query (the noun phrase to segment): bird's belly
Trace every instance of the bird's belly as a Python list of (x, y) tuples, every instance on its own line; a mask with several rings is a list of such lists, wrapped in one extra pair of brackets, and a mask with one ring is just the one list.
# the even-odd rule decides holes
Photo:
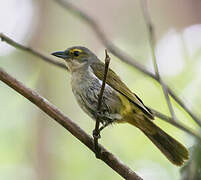
[[(101, 83), (97, 80), (91, 81), (90, 82), (86, 80), (85, 82), (81, 83), (79, 83), (78, 87), (72, 87), (74, 95), (75, 96), (78, 103), (83, 110), (93, 119), (95, 119), (96, 114), (97, 110), (98, 100), (98, 96), (100, 92), (101, 87)], [(107, 85), (106, 84), (104, 91), (101, 107), (100, 114), (101, 115), (100, 119), (103, 123), (107, 121), (114, 122), (118, 120), (121, 120), (120, 110), (121, 106), (121, 101), (118, 95), (118, 92), (114, 90), (114, 89)]]

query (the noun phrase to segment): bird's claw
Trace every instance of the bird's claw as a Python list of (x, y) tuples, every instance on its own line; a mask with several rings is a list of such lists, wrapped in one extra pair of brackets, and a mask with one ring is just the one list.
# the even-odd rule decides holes
[(93, 130), (93, 137), (96, 139), (100, 139), (101, 138), (100, 131)]
[(96, 117), (101, 118), (103, 116), (103, 112), (101, 111), (97, 111), (96, 113)]

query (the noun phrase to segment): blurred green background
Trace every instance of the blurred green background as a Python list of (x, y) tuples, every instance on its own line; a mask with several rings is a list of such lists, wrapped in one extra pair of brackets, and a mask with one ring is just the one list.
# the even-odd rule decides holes
[[(94, 154), (63, 128), (42, 112), (31, 103), (1, 82), (0, 83), (0, 180), (56, 180), (72, 179), (81, 180), (95, 179), (97, 180), (108, 179), (112, 180), (121, 179), (119, 175), (102, 162), (96, 159)], [(156, 53), (160, 71), (164, 79), (193, 112), (200, 116), (201, 98), (201, 17), (201, 2), (196, 0), (163, 1), (155, 0), (149, 2), (151, 13), (157, 36)], [(17, 41), (42, 52), (49, 56), (52, 52), (76, 45), (86, 46), (97, 54), (100, 58), (104, 60), (104, 47), (96, 36), (91, 28), (84, 22), (64, 9), (53, 0), (3, 0), (0, 7), (0, 31)], [(4, 42), (0, 42), (0, 66), (19, 80), (38, 92), (61, 110), (87, 132), (91, 134), (95, 124), (78, 106), (71, 91), (70, 76), (66, 71), (60, 69), (26, 53), (11, 47)], [(96, 21), (100, 24), (109, 39), (116, 45), (128, 53), (151, 71), (153, 71), (153, 67), (150, 54), (150, 48), (148, 44), (147, 31), (145, 26), (139, 1), (109, 0), (96, 1), (86, 0), (70, 1), (75, 5), (89, 14)], [(101, 143), (146, 180), (167, 180), (171, 179), (180, 180), (179, 168), (171, 165), (153, 144), (138, 130), (126, 124), (107, 127), (102, 134)], [(110, 54), (112, 59), (110, 65), (130, 88), (139, 95), (146, 105), (150, 106), (166, 114), (169, 113), (161, 88), (157, 83), (137, 70), (125, 64)], [(194, 143), (194, 139), (187, 134), (157, 118), (156, 123), (170, 134), (190, 148)], [(177, 104), (173, 102), (178, 119), (195, 130), (199, 130), (193, 121)]]

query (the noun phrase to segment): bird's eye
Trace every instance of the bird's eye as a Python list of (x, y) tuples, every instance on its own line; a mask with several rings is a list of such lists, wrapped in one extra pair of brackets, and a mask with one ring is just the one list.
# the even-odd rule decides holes
[(74, 51), (73, 54), (76, 58), (77, 57), (79, 56), (79, 51)]

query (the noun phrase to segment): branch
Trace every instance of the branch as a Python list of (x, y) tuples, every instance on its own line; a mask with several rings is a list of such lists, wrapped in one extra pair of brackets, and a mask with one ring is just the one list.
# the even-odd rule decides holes
[(93, 132), (94, 138), (94, 147), (96, 154), (97, 159), (99, 156), (98, 141), (98, 139), (100, 135), (99, 127), (100, 121), (98, 114), (100, 112), (101, 108), (102, 100), (105, 87), (107, 76), (108, 70), (109, 68), (110, 58), (107, 52), (107, 50), (105, 50), (105, 64), (104, 77), (103, 79), (101, 88), (98, 100), (98, 103), (96, 115), (96, 121), (95, 128)]
[[(104, 45), (113, 55), (117, 57), (124, 62), (134, 67), (138, 70), (145, 74), (154, 79), (160, 83), (160, 82), (157, 76), (145, 68), (135, 60), (123, 51), (116, 46), (108, 39), (103, 31), (99, 25), (99, 24), (96, 23), (94, 19), (93, 19), (87, 14), (83, 11), (67, 1), (63, 0), (54, 0), (59, 3), (62, 7), (71, 12), (80, 18), (88, 24), (93, 29), (97, 36)], [(177, 103), (187, 112), (198, 125), (200, 128), (201, 126), (201, 121), (187, 106), (176, 94), (168, 85), (164, 83), (168, 92)]]
[(193, 129), (189, 128), (183, 124), (178, 121), (174, 121), (172, 118), (157, 111), (149, 107), (156, 117), (157, 117), (163, 120), (168, 123), (169, 123), (178, 128), (184, 131), (190, 135), (196, 137), (196, 138), (201, 140), (201, 134), (194, 131)]
[[(93, 146), (93, 139), (86, 133), (75, 123), (72, 121), (47, 100), (39, 95), (38, 93), (28, 88), (22, 83), (17, 80), (7, 73), (1, 68), (0, 69), (0, 80), (2, 81), (16, 91), (26, 98), (47, 114), (57, 122), (61, 125), (84, 144), (92, 151), (94, 151)], [(105, 149), (102, 145), (99, 145), (100, 151), (101, 149), (100, 159), (103, 161), (120, 175), (126, 179), (139, 180), (143, 180), (137, 174), (119, 160), (111, 153)]]
[(62, 68), (66, 70), (67, 67), (65, 66), (66, 65), (60, 62), (50, 58), (39, 52), (31, 48), (18, 43), (13, 40), (7, 36), (2, 33), (0, 33), (0, 37), (2, 41), (4, 41), (17, 49), (19, 49), (27, 52), (35, 56), (40, 58), (46, 62), (57, 66)]
[(164, 95), (165, 96), (168, 107), (173, 120), (176, 120), (176, 118), (173, 107), (170, 100), (167, 89), (162, 79), (161, 78), (158, 67), (156, 58), (155, 49), (155, 34), (154, 25), (152, 23), (150, 13), (147, 4), (147, 0), (140, 0), (144, 18), (145, 19), (145, 23), (147, 27), (148, 31), (148, 37), (151, 50), (152, 58), (152, 59), (154, 66), (155, 74), (158, 79), (160, 84), (161, 84)]

